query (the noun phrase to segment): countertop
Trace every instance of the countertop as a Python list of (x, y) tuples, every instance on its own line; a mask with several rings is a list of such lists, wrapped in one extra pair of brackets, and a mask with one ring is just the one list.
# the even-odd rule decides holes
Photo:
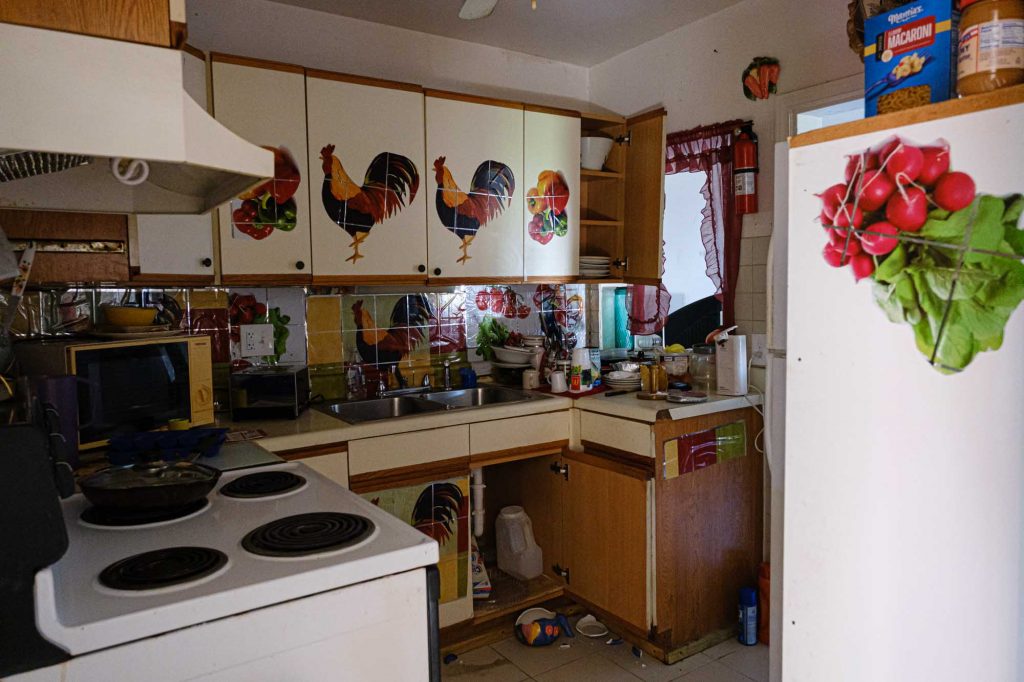
[(304, 411), (297, 419), (240, 421), (236, 423), (226, 418), (219, 418), (216, 425), (236, 430), (261, 429), (267, 436), (254, 442), (274, 452), (321, 446), (366, 438), (530, 415), (573, 408), (573, 399), (566, 397), (536, 394), (536, 398), (526, 402), (440, 412), (355, 424), (350, 424), (311, 408)]
[(664, 416), (674, 420), (691, 418), (724, 411), (749, 407), (753, 405), (761, 405), (762, 399), (759, 394), (749, 394), (745, 396), (730, 396), (711, 394), (707, 403), (683, 404), (671, 403), (664, 400), (639, 400), (634, 392), (622, 395), (608, 397), (604, 394), (575, 399), (575, 407), (582, 410), (651, 423)]

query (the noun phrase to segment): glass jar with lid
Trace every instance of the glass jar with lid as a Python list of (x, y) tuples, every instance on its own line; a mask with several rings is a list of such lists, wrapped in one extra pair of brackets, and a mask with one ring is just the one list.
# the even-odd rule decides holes
[(694, 390), (700, 391), (710, 394), (715, 390), (717, 382), (717, 375), (715, 347), (710, 344), (701, 344), (693, 347), (689, 360), (689, 369)]
[(960, 0), (961, 16), (959, 26), (959, 43), (957, 88), (960, 95), (971, 95), (990, 91), (1024, 82), (1024, 0)]
[(669, 382), (678, 381), (683, 382), (689, 370), (689, 355), (685, 353), (670, 353), (662, 356), (661, 363), (667, 372)]

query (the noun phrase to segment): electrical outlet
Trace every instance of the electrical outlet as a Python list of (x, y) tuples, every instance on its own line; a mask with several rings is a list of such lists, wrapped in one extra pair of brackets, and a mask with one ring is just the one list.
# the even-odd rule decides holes
[(274, 355), (274, 329), (272, 324), (256, 324), (246, 325), (242, 324), (240, 328), (241, 353), (242, 357), (254, 357)]
[(750, 356), (752, 365), (764, 367), (767, 363), (767, 334), (752, 334), (750, 337)]

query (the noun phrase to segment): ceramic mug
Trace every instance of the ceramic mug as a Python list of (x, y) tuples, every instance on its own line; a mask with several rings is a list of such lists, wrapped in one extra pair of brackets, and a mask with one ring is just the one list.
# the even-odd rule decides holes
[(552, 393), (562, 393), (567, 392), (568, 388), (564, 371), (558, 371), (552, 372), (549, 378)]
[(534, 369), (528, 369), (523, 372), (522, 379), (523, 390), (533, 390), (539, 388), (540, 384), (540, 376), (538, 370)]

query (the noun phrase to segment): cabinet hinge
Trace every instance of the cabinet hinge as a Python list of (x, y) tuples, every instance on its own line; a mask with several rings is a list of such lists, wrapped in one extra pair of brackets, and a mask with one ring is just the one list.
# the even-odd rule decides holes
[(552, 463), (550, 466), (550, 470), (555, 473), (562, 475), (567, 482), (569, 479), (569, 465), (566, 463), (559, 462), (557, 463)]
[(568, 585), (570, 582), (570, 572), (568, 568), (563, 568), (558, 564), (552, 565), (552, 571), (557, 575), (563, 578)]
[(629, 261), (628, 257), (623, 259), (618, 259), (613, 261), (613, 265), (622, 269), (628, 271), (629, 267)]
[(627, 133), (621, 136), (617, 137), (614, 141), (618, 144), (629, 146), (631, 142), (631, 131), (627, 131)]

